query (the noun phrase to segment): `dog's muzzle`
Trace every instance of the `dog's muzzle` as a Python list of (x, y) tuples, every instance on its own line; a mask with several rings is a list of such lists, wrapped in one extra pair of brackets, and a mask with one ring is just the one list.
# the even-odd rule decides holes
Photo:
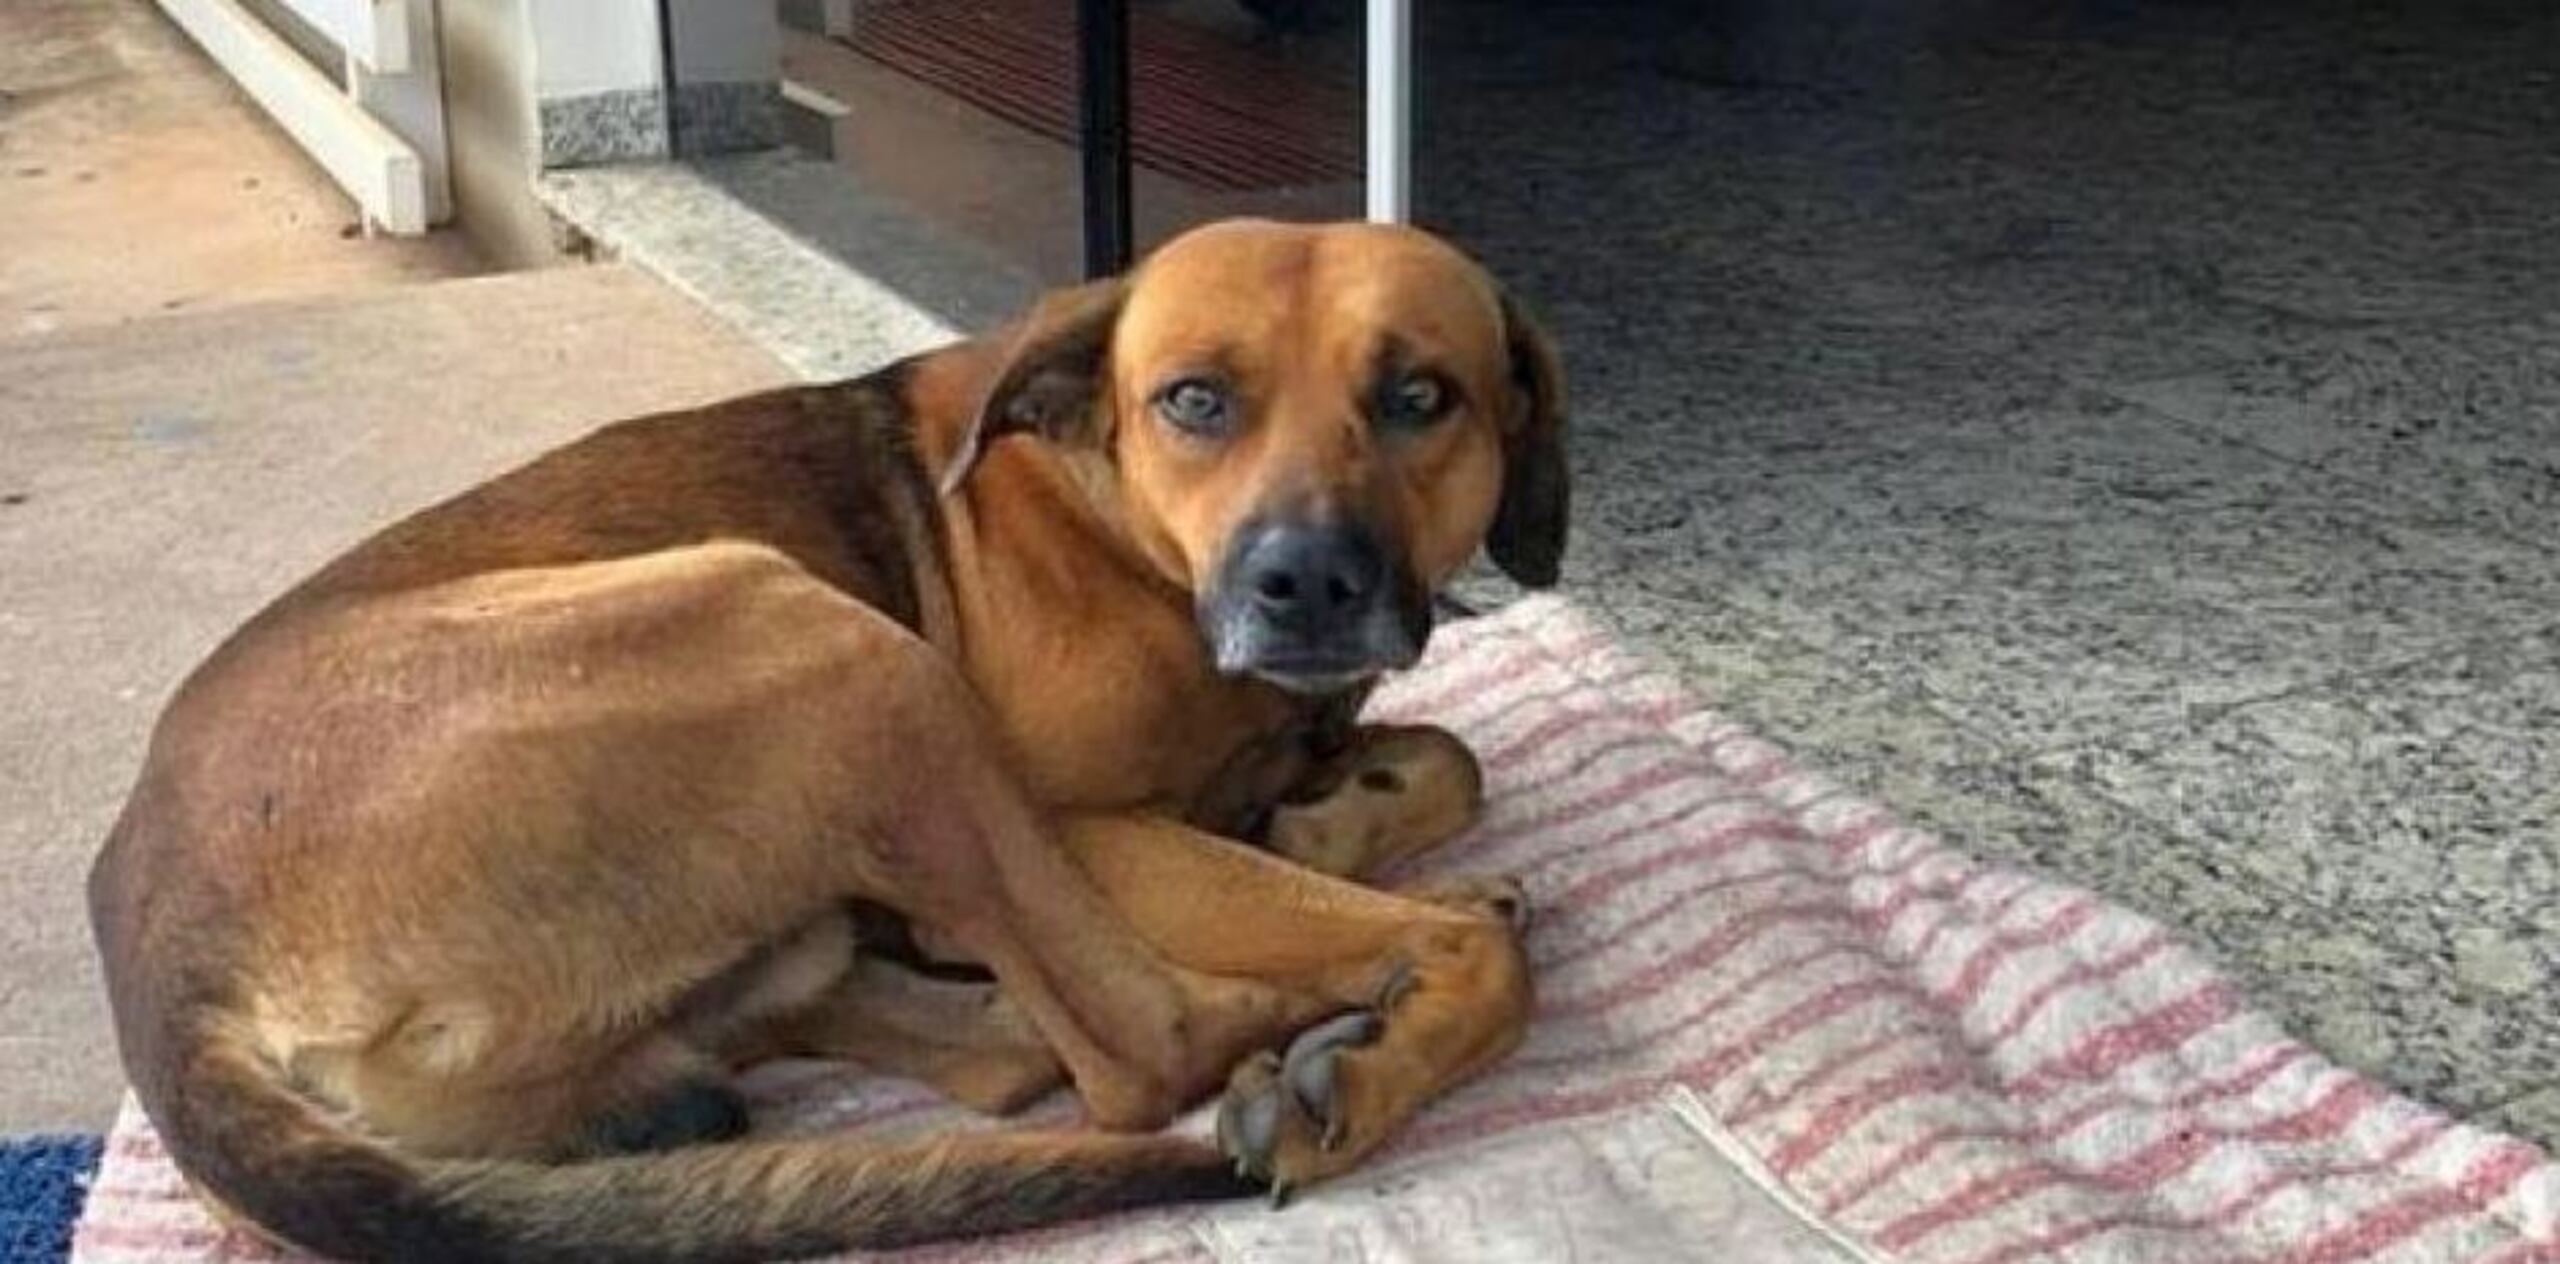
[(1299, 694), (1329, 693), (1417, 661), (1432, 625), (1428, 596), (1364, 528), (1347, 524), (1268, 522), (1248, 525), (1234, 536), (1218, 578), (1199, 604), (1200, 623), (1218, 669), (1225, 675), (1257, 677)]

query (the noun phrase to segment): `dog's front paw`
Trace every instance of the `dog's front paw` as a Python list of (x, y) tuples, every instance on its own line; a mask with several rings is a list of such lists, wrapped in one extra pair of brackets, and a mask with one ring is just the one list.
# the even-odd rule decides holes
[(1265, 1052), (1237, 1067), (1220, 1110), (1217, 1131), (1221, 1149), (1237, 1163), (1238, 1173), (1267, 1183), (1275, 1206), (1284, 1204), (1293, 1190), (1352, 1166), (1366, 1147), (1346, 1147), (1354, 1125), (1349, 1081), (1361, 1073), (1346, 1058), (1375, 1043), (1383, 1022), (1375, 1011), (1354, 1011), (1305, 1031), (1282, 1053)]
[(1302, 1032), (1282, 1051), (1260, 1053), (1235, 1068), (1219, 1112), (1217, 1134), (1221, 1149), (1237, 1163), (1238, 1173), (1268, 1183), (1275, 1206), (1284, 1204), (1292, 1191), (1350, 1168), (1378, 1144), (1403, 1116), (1380, 1098), (1381, 1085), (1369, 1082), (1376, 1075), (1377, 1043), (1386, 1029), (1388, 1014), (1413, 985), (1412, 971), (1400, 968), (1389, 976), (1372, 1005), (1337, 1015)]

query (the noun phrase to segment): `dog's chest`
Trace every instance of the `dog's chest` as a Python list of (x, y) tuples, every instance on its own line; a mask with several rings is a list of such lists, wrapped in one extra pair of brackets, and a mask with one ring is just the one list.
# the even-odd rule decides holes
[(1198, 648), (1197, 634), (1186, 621), (1166, 627), (1132, 623), (1078, 635), (1015, 639), (997, 656), (977, 655), (977, 676), (1036, 799), (1055, 807), (1078, 810), (1156, 809), (1202, 821), (1202, 805), (1276, 795), (1305, 770), (1310, 707), (1270, 688), (1217, 677)]

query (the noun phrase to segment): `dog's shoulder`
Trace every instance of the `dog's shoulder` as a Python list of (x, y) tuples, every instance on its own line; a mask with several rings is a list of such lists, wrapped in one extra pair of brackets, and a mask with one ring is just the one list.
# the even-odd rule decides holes
[(280, 604), (303, 604), (431, 586), (493, 571), (576, 566), (725, 540), (765, 545), (793, 559), (812, 574), (913, 627), (922, 616), (918, 580), (942, 545), (934, 495), (916, 448), (901, 364), (847, 382), (786, 387), (612, 423), (391, 525), (322, 568)]

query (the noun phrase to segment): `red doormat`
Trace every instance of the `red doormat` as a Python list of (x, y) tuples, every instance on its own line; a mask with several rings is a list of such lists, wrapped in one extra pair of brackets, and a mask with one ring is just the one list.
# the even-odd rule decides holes
[[(1362, 96), (1359, 85), (1302, 63), (1277, 46), (1252, 45), (1136, 7), (1131, 14), (1131, 94), (1134, 161), (1162, 173), (1212, 190), (1239, 191), (1357, 180), (1362, 174)], [(1078, 137), (1075, 7), (1071, 0), (868, 0), (855, 5), (848, 44), (860, 54), (903, 75), (1054, 140), (1073, 145)]]

